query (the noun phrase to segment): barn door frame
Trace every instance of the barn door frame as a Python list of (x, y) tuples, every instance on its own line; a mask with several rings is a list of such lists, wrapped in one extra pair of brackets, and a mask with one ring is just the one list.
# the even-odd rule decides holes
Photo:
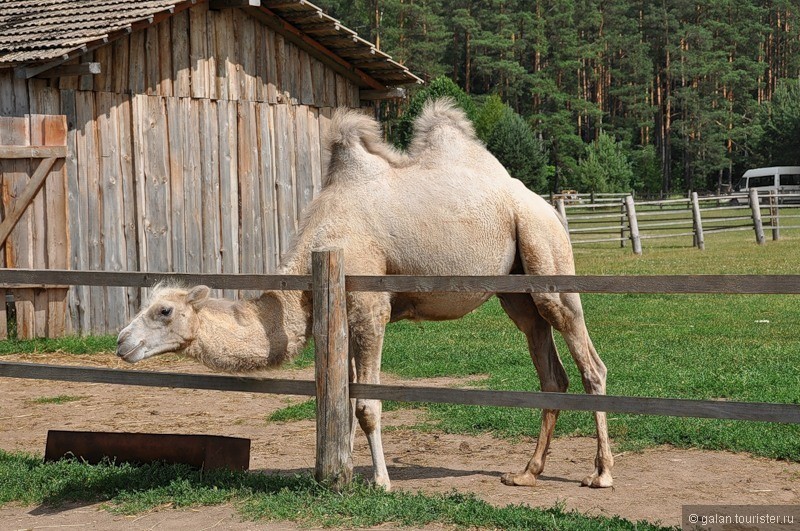
[[(64, 163), (67, 153), (67, 118), (63, 115), (27, 114), (19, 117), (0, 117), (0, 184), (2, 188), (2, 221), (0, 227), (0, 265), (9, 268), (44, 268), (67, 269), (69, 265), (69, 248), (66, 182)], [(6, 295), (10, 292), (13, 297), (16, 320), (16, 336), (21, 339), (37, 337), (58, 337), (68, 332), (67, 287), (53, 286), (14, 285), (0, 287), (0, 340), (9, 337)]]

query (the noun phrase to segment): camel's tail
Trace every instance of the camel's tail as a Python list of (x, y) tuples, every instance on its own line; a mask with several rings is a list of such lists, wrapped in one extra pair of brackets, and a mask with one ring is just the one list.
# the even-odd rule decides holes
[(416, 155), (432, 147), (452, 147), (453, 143), (462, 140), (472, 141), (477, 139), (473, 125), (465, 113), (452, 98), (446, 97), (427, 101), (421, 112), (414, 122), (414, 137), (409, 149), (409, 154)]
[(338, 109), (333, 116), (326, 138), (326, 145), (330, 152), (330, 166), (323, 185), (327, 185), (338, 180), (357, 176), (363, 179), (364, 175), (354, 175), (376, 158), (381, 159), (390, 166), (397, 167), (403, 166), (407, 161), (406, 157), (383, 140), (381, 128), (377, 121), (359, 112), (345, 109)]

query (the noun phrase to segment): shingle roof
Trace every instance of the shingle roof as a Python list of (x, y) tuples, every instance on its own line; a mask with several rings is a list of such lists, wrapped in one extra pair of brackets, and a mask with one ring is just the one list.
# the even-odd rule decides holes
[[(72, 57), (119, 35), (168, 16), (175, 10), (191, 6), (195, 1), (179, 0), (0, 0), (0, 66), (39, 63), (62, 59), (68, 55)], [(304, 0), (262, 0), (260, 9), (267, 14), (275, 15), (309, 38), (358, 69), (387, 86), (393, 86), (421, 82), (419, 78), (368, 42), (311, 3)]]

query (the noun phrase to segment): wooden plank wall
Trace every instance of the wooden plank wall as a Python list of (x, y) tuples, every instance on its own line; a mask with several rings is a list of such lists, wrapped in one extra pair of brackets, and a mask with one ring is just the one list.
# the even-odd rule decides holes
[[(203, 3), (85, 55), (74, 62), (101, 62), (102, 75), (21, 82), (9, 71), (0, 70), (0, 116), (29, 110), (66, 115), (69, 127), (65, 190), (60, 209), (70, 216), (64, 225), (70, 244), (59, 260), (74, 269), (224, 273), (274, 273), (295, 231), (300, 213), (320, 190), (325, 163), (322, 142), (335, 106), (359, 107), (359, 88), (237, 8), (213, 12)], [(73, 287), (69, 291), (70, 329), (77, 333), (115, 333), (136, 313), (146, 292), (137, 288)], [(29, 241), (36, 222), (30, 217), (23, 221), (17, 237)], [(27, 165), (23, 168), (4, 166), (4, 180), (10, 187)], [(38, 267), (37, 256), (32, 246), (18, 266)], [(18, 94), (15, 108), (3, 109), (3, 90)], [(35, 313), (33, 305), (17, 311)], [(220, 295), (237, 296), (236, 292), (228, 289)], [(5, 320), (0, 314), (0, 335)], [(41, 222), (43, 203), (37, 211)]]
[[(64, 269), (69, 266), (69, 243), (66, 203), (66, 177), (63, 160), (58, 160), (46, 176), (43, 186), (28, 204), (17, 204), (41, 160), (0, 160), (0, 186), (3, 216), (15, 208), (25, 208), (24, 212), (0, 251), (0, 261), (4, 267), (15, 268)], [(67, 306), (67, 288), (44, 289), (33, 285), (9, 290), (0, 288), (0, 338), (9, 337), (9, 316), (5, 297), (10, 293), (14, 332), (19, 339), (49, 336), (60, 336), (70, 331)], [(36, 114), (20, 116), (0, 116), (0, 144), (24, 146), (33, 145), (65, 145), (67, 127), (63, 116)], [(31, 107), (47, 112), (53, 106), (52, 93), (43, 92), (31, 103)]]
[(101, 75), (63, 78), (56, 82), (61, 89), (153, 95), (185, 98), (299, 104), (320, 108), (341, 106), (358, 107), (360, 102), (358, 87), (239, 9), (210, 10), (205, 3), (176, 14), (160, 23), (122, 38), (72, 61), (76, 64), (90, 60), (101, 64)]

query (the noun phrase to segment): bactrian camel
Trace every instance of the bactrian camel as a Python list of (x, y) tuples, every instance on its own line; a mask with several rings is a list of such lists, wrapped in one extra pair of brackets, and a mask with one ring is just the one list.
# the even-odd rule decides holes
[[(330, 162), (322, 191), (307, 209), (295, 239), (279, 270), (281, 274), (310, 275), (312, 249), (342, 247), (347, 275), (574, 275), (574, 263), (569, 239), (555, 209), (509, 174), (478, 140), (465, 114), (446, 99), (427, 104), (414, 123), (414, 139), (406, 152), (399, 152), (383, 141), (377, 121), (352, 111), (336, 111), (328, 136)], [(239, 373), (277, 366), (296, 355), (311, 334), (311, 293), (293, 291), (266, 292), (254, 300), (233, 301), (211, 298), (207, 286), (188, 288), (164, 287), (155, 290), (144, 308), (119, 335), (117, 355), (131, 363), (166, 352), (181, 352), (216, 370)], [(552, 327), (561, 332), (579, 369), (587, 393), (605, 394), (606, 370), (588, 334), (578, 293), (497, 293), (503, 309), (527, 338), (528, 347), (543, 391), (564, 392), (569, 382), (553, 341)], [(404, 319), (423, 320), (457, 319), (477, 308), (492, 295), (481, 293), (396, 293), (350, 292), (347, 297), (349, 350), (356, 382), (379, 383), (382, 345), (387, 323)], [(355, 403), (355, 415), (368, 440), (374, 465), (374, 483), (388, 489), (390, 485), (381, 441), (381, 401), (360, 399)], [(534, 455), (523, 471), (501, 476), (504, 484), (532, 486), (542, 472), (559, 410), (545, 410)], [(596, 412), (597, 450), (594, 470), (581, 483), (594, 487), (611, 487), (613, 459), (609, 444), (605, 412)]]

